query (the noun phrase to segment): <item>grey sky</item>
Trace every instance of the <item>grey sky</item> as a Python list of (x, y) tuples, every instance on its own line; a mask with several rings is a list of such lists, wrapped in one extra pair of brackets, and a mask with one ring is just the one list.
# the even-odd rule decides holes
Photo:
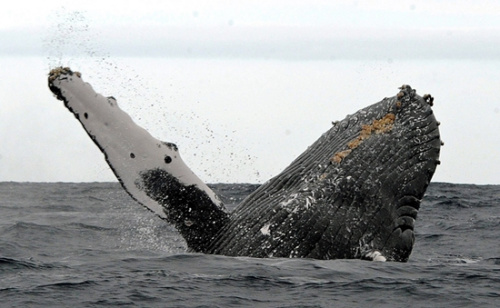
[[(188, 1), (184, 4), (171, 5), (167, 3), (151, 1), (129, 3), (124, 9), (91, 1), (75, 4), (57, 1), (49, 1), (40, 7), (15, 3), (3, 11), (0, 27), (0, 55), (39, 55), (48, 52), (43, 47), (58, 35), (76, 43), (75, 37), (81, 37), (82, 42), (73, 47), (90, 46), (93, 40), (99, 38), (99, 48), (115, 56), (206, 57), (255, 57), (281, 59), (332, 59), (438, 58), (496, 58), (500, 50), (499, 16), (500, 6), (496, 1), (426, 1), (416, 4), (411, 1), (336, 1), (332, 4), (327, 1), (298, 2), (294, 4), (275, 0), (255, 5), (252, 1), (235, 4), (224, 1), (213, 1), (211, 5), (203, 5), (203, 1)], [(67, 49), (67, 53), (85, 53), (89, 50)]]
[[(500, 183), (500, 136), (500, 104), (496, 96), (500, 83), (500, 3), (494, 1), (187, 1), (177, 2), (157, 1), (123, 2), (118, 6), (115, 1), (45, 1), (38, 3), (19, 1), (6, 4), (0, 14), (0, 67), (4, 73), (0, 87), (0, 141), (4, 145), (0, 153), (0, 181), (71, 181), (114, 180), (101, 155), (68, 112), (51, 95), (46, 87), (45, 77), (50, 67), (56, 65), (70, 65), (83, 72), (84, 79), (104, 94), (117, 97), (121, 106), (157, 137), (179, 143), (187, 161), (206, 181), (263, 181), (283, 168), (327, 129), (329, 121), (342, 119), (345, 115), (395, 93), (399, 83), (411, 83), (422, 95), (429, 92), (436, 97), (435, 113), (442, 124), (441, 131), (445, 144), (435, 180), (451, 182)], [(188, 151), (194, 148), (204, 153), (203, 159)], [(227, 162), (223, 169), (215, 162), (220, 158)]]

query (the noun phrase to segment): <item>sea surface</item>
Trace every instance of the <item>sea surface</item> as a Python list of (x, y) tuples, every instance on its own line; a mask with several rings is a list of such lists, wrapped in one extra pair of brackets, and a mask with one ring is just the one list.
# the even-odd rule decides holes
[[(454, 307), (500, 307), (500, 186), (432, 183), (424, 198), (416, 225), (416, 244), (408, 263), (386, 263), (355, 260), (265, 259), (219, 256), (188, 253), (182, 239), (173, 228), (133, 201), (117, 183), (29, 183), (1, 182), (0, 187), (0, 307)], [(228, 206), (233, 207), (257, 186), (244, 184), (212, 184)]]

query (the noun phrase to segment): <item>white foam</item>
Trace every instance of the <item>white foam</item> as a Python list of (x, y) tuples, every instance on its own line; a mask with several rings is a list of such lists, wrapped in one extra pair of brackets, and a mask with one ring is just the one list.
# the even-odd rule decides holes
[(378, 251), (374, 251), (367, 254), (366, 257), (374, 261), (386, 262), (388, 260)]

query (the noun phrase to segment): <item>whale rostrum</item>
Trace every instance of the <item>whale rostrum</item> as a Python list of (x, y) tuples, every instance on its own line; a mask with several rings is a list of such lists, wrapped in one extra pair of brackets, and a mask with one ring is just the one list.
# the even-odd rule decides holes
[(373, 260), (408, 261), (415, 240), (414, 227), (421, 201), (438, 164), (441, 141), (437, 122), (431, 108), (434, 99), (429, 95), (419, 96), (409, 85), (403, 85), (396, 95), (364, 108), (340, 121), (334, 122), (332, 127), (279, 174), (262, 185), (248, 196), (229, 214), (218, 197), (182, 160), (176, 145), (158, 140), (133, 122), (130, 116), (119, 108), (116, 99), (96, 93), (90, 85), (82, 80), (81, 74), (60, 66), (49, 73), (48, 83), (50, 89), (74, 115), (100, 150), (122, 186), (132, 198), (176, 227), (191, 251), (232, 256), (309, 258), (324, 259), (353, 258)]

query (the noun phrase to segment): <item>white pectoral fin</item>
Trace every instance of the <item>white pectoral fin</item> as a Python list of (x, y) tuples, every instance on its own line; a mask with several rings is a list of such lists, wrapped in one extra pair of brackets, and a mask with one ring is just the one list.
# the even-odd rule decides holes
[(206, 192), (214, 204), (220, 205), (220, 202), (213, 192), (190, 170), (182, 160), (175, 144), (163, 142), (153, 137), (143, 128), (135, 124), (129, 115), (119, 108), (116, 100), (112, 97), (105, 97), (95, 92), (90, 84), (84, 82), (79, 73), (73, 72), (68, 68), (59, 68), (51, 71), (49, 75), (49, 87), (59, 100), (63, 100), (67, 108), (72, 112), (82, 125), (88, 134), (105, 156), (106, 160), (116, 176), (128, 193), (136, 200), (163, 218), (167, 218), (164, 207), (149, 196), (141, 184), (142, 175), (149, 170), (163, 170), (178, 180), (184, 185), (189, 186), (193, 185)]

